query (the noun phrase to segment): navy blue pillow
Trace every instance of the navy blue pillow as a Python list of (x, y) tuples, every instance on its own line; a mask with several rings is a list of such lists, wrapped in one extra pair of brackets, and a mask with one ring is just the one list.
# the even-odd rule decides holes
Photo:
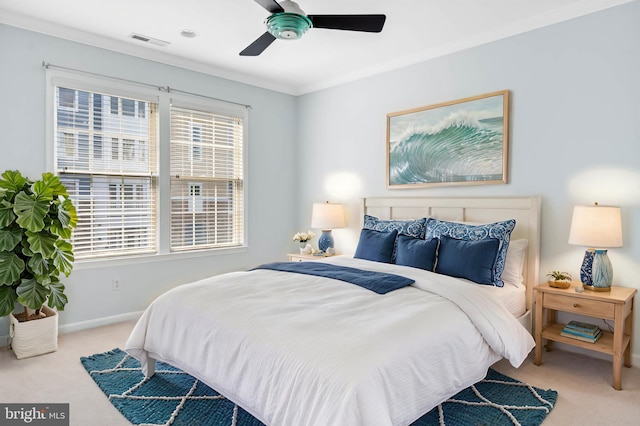
[(433, 272), (439, 241), (436, 237), (429, 240), (418, 239), (403, 235), (397, 236), (396, 260), (396, 264), (424, 269)]
[(426, 223), (426, 228), (425, 239), (429, 239), (435, 237), (445, 236), (462, 240), (469, 240), (474, 241), (492, 238), (498, 239), (500, 246), (493, 269), (494, 285), (499, 287), (503, 287), (504, 283), (501, 277), (505, 265), (507, 249), (508, 249), (511, 233), (515, 227), (516, 223), (514, 219), (489, 224), (473, 225), (455, 222), (444, 221), (432, 218), (429, 218)]
[(494, 285), (494, 267), (500, 244), (500, 240), (493, 238), (472, 241), (456, 239), (442, 235), (440, 238), (440, 244), (438, 250), (435, 272), (455, 277), (465, 278), (480, 284), (485, 284)]
[[(415, 238), (425, 239), (425, 224), (427, 219), (423, 218), (414, 220), (383, 220), (374, 216), (364, 215), (364, 220), (363, 229), (368, 229), (383, 232), (390, 232), (397, 229), (398, 235), (406, 235)], [(392, 262), (395, 262), (397, 247), (397, 241), (392, 254)]]
[(358, 245), (354, 257), (374, 261), (388, 263), (392, 263), (392, 257), (395, 241), (398, 231), (393, 229), (391, 232), (380, 232), (366, 229), (362, 229)]

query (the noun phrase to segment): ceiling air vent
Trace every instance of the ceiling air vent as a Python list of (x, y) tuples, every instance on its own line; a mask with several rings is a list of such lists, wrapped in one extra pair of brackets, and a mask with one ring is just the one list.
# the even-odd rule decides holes
[(169, 46), (170, 42), (165, 41), (146, 36), (140, 34), (134, 33), (129, 34), (129, 38), (146, 43), (147, 43), (163, 47)]

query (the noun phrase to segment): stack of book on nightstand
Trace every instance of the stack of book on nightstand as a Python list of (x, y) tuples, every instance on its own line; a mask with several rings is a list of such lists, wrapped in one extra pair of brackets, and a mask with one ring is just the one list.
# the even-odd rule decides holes
[(602, 335), (600, 328), (595, 325), (590, 324), (577, 321), (571, 321), (561, 330), (561, 335), (567, 337), (587, 342), (594, 343), (599, 339)]

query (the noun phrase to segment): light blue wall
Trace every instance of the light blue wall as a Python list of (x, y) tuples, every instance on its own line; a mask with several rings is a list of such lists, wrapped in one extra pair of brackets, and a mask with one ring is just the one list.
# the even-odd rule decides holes
[[(348, 203), (350, 230), (333, 230), (338, 249), (353, 250), (357, 241), (359, 218), (357, 198), (365, 196), (456, 196), (537, 195), (542, 197), (542, 231), (541, 278), (551, 269), (567, 270), (577, 277), (584, 249), (567, 244), (573, 205), (598, 203), (622, 206), (624, 247), (609, 250), (615, 273), (614, 284), (640, 288), (640, 1), (628, 4), (401, 69), (303, 96), (298, 98), (300, 158), (305, 159), (300, 178), (299, 228), (309, 227), (311, 203), (325, 199)], [(511, 91), (509, 184), (501, 185), (445, 187), (429, 189), (388, 190), (385, 182), (386, 114), (506, 89)], [(640, 315), (636, 314), (634, 354), (640, 354)]]
[[(45, 155), (45, 71), (41, 65), (43, 60), (53, 64), (121, 78), (173, 87), (181, 90), (251, 105), (249, 117), (248, 176), (248, 236), (249, 248), (246, 252), (181, 260), (163, 261), (105, 268), (77, 268), (65, 282), (70, 302), (60, 317), (60, 324), (70, 324), (142, 310), (155, 297), (173, 286), (227, 271), (247, 268), (268, 261), (285, 260), (285, 254), (295, 248), (290, 238), (295, 230), (297, 199), (295, 181), (296, 144), (292, 130), (295, 126), (295, 97), (247, 85), (100, 49), (0, 24), (0, 171), (17, 168), (30, 177), (37, 177), (48, 168)], [(111, 279), (119, 279), (122, 289), (116, 293), (111, 290)], [(6, 335), (8, 320), (3, 317), (0, 321), (0, 336)]]

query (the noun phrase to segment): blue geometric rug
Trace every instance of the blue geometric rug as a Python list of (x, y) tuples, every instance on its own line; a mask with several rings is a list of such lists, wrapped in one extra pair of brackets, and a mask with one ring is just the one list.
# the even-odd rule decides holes
[[(241, 408), (195, 378), (168, 364), (156, 362), (156, 374), (148, 380), (144, 378), (138, 361), (119, 348), (108, 352), (80, 358), (83, 366), (116, 408), (134, 425), (217, 426), (259, 426), (263, 424)], [(509, 426), (513, 425), (532, 426), (540, 425), (557, 400), (557, 391), (539, 389), (513, 379), (490, 369), (485, 379), (460, 392), (435, 408), (415, 422), (410, 426), (462, 426), (472, 425)]]

